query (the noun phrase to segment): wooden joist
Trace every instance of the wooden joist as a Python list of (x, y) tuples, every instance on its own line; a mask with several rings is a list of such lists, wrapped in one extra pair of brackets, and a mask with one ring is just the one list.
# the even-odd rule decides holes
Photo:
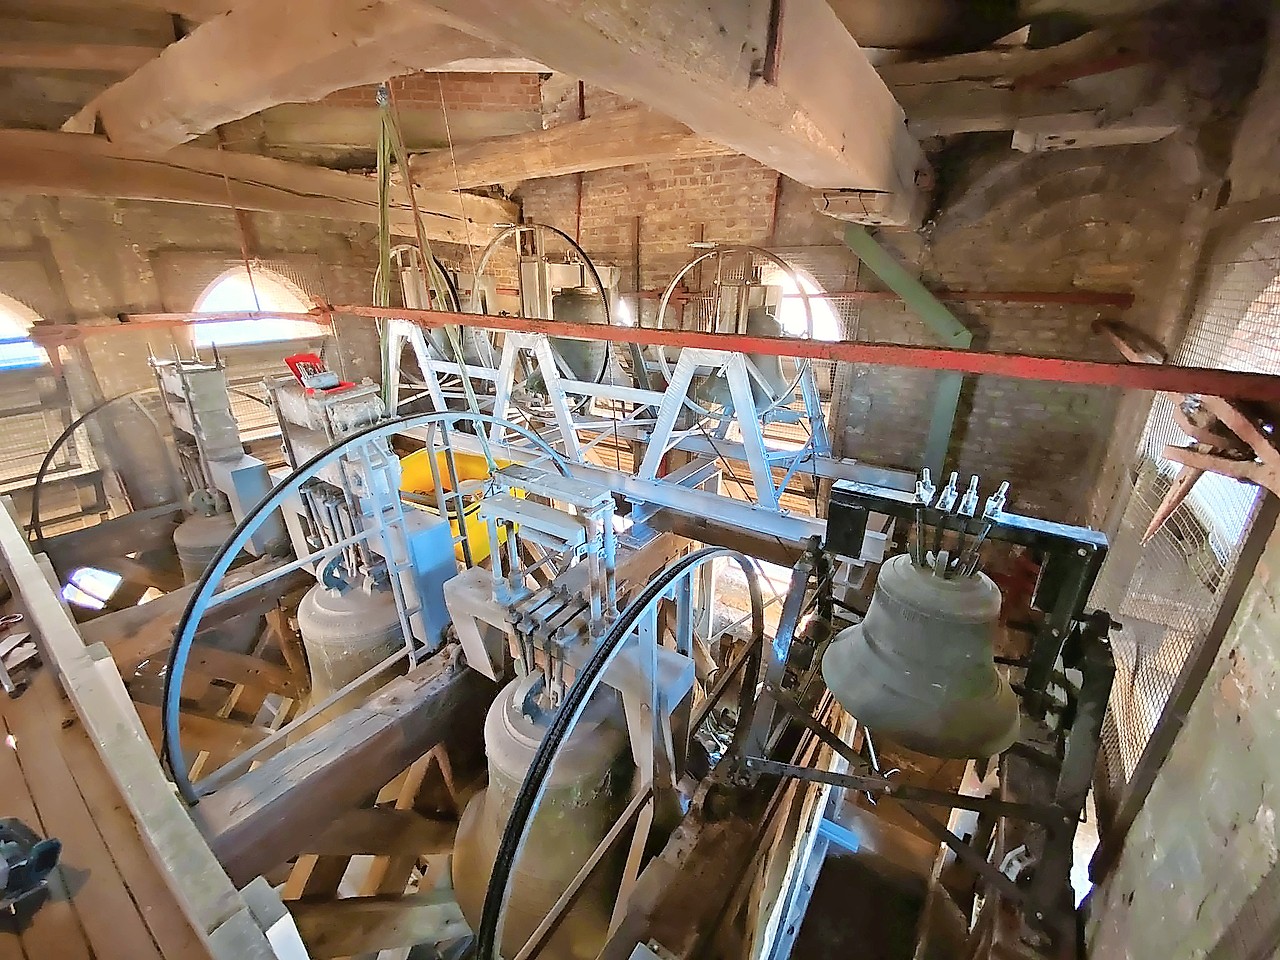
[(221, 124), (244, 117), (280, 103), (314, 101), (342, 88), (383, 81), (391, 76), (440, 66), (459, 59), (488, 57), (504, 51), (438, 23), (422, 5), (388, 0), (266, 0), (238, 4), (228, 14), (210, 19), (145, 66), (99, 95), (64, 125), (66, 132), (101, 133), (114, 142), (159, 151), (188, 141)]
[[(378, 218), (377, 184), (372, 178), (254, 155), (185, 146), (161, 155), (125, 148), (99, 137), (37, 130), (0, 130), (0, 192), (170, 202), (307, 216), (374, 224)], [(516, 205), (483, 197), (438, 191), (418, 191), (416, 195), (428, 239), (481, 245), (494, 235), (493, 224), (518, 219)], [(413, 218), (401, 191), (393, 200), (391, 215), (392, 232), (399, 236), (414, 236)]]
[(410, 164), (415, 184), (432, 189), (461, 189), (489, 184), (506, 183), (655, 161), (723, 155), (732, 151), (695, 134), (685, 125), (641, 106), (612, 112), (543, 130), (502, 137), (413, 157)]
[(83, 43), (48, 43), (0, 40), (0, 69), (57, 70), (120, 73), (131, 73), (160, 54), (160, 48), (134, 45)]
[(690, 0), (667, 0), (647, 5), (638, 18), (629, 0), (605, 0), (567, 11), (555, 0), (309, 0), (261, 0), (209, 21), (91, 102), (63, 127), (72, 132), (101, 132), (114, 143), (160, 150), (181, 144), (219, 125), (281, 103), (313, 101), (337, 89), (469, 58), (514, 54), (637, 100), (670, 115), (703, 138), (753, 158), (813, 187), (866, 191), (879, 197), (878, 207), (899, 212), (915, 203), (923, 156), (889, 90), (825, 0), (789, 0), (786, 16), (770, 25), (770, 2), (709, 5)]
[(429, 0), (429, 5), (451, 25), (549, 65), (556, 70), (639, 101), (674, 117), (702, 136), (749, 156), (809, 186), (888, 193), (910, 202), (923, 161), (918, 145), (906, 130), (904, 114), (870, 62), (824, 0), (788, 0), (785, 14), (770, 25), (770, 2), (706, 4), (689, 0), (664, 0), (638, 7), (628, 0), (606, 0), (568, 8), (554, 0)]
[(310, 955), (315, 960), (362, 955), (379, 951), (407, 948), (419, 943), (445, 941), (465, 936), (471, 932), (450, 890), (435, 890), (406, 896), (355, 897), (326, 901), (289, 902), (288, 906)]
[(319, 836), (305, 847), (307, 853), (323, 856), (388, 856), (409, 854), (425, 856), (447, 853), (452, 850), (458, 824), (454, 821), (430, 819), (415, 811), (379, 806), (352, 810), (337, 820)]
[(492, 683), (459, 663), (448, 653), (442, 653), (390, 684), (365, 703), (322, 727), (206, 798), (194, 811), (204, 833), (227, 873), (241, 884), (285, 862), (319, 838), (334, 820), (357, 808), (382, 786), (457, 730), (477, 730), (495, 691)]

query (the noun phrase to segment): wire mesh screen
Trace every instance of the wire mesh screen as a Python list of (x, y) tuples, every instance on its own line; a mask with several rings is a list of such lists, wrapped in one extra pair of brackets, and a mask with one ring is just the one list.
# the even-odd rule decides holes
[[(75, 415), (68, 398), (48, 367), (0, 372), (0, 444), (6, 455), (0, 463), (0, 492), (27, 486), (32, 482), (46, 453), (56, 438)], [(63, 446), (48, 467), (49, 477), (68, 477), (87, 473), (97, 468), (89, 443), (78, 437)]]
[[(1140, 468), (1111, 552), (1094, 591), (1093, 603), (1112, 612), (1125, 628), (1112, 637), (1117, 672), (1104, 728), (1099, 777), (1100, 809), (1114, 809), (1165, 710), (1179, 674), (1190, 656), (1206, 641), (1261, 498), (1259, 488), (1218, 474), (1206, 473), (1158, 530), (1142, 542), (1181, 467), (1164, 456), (1166, 445), (1187, 446), (1191, 441), (1174, 421), (1175, 406), (1182, 398), (1160, 395), (1155, 400), (1140, 444)], [(1174, 363), (1277, 374), (1280, 364), (1280, 224), (1256, 224), (1219, 245), (1207, 263), (1188, 331)]]

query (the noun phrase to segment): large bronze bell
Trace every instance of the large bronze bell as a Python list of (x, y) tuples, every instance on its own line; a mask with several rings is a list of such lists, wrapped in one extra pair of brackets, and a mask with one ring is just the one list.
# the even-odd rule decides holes
[(839, 703), (862, 724), (910, 749), (936, 757), (991, 757), (1009, 747), (1018, 736), (1018, 702), (1008, 682), (997, 672), (993, 659), (993, 640), (1002, 600), (997, 586), (983, 573), (945, 578), (930, 568), (917, 567), (906, 553), (883, 563), (868, 612), (863, 622), (841, 632), (826, 652), (821, 670), (828, 687)]
[[(503, 957), (515, 956), (604, 837), (630, 798), (634, 769), (630, 757), (621, 703), (613, 689), (600, 689), (566, 739), (551, 770), (547, 788), (515, 866), (501, 947)], [(478, 926), (496, 851), (516, 797), (554, 710), (537, 708), (540, 673), (514, 680), (499, 693), (487, 714), (484, 732), (489, 774), (489, 785), (468, 803), (459, 826), (452, 862), (452, 877), (458, 903), (473, 929)], [(592, 960), (603, 947), (613, 906), (620, 884), (626, 847), (620, 843), (600, 864), (545, 945), (544, 956), (561, 960)]]

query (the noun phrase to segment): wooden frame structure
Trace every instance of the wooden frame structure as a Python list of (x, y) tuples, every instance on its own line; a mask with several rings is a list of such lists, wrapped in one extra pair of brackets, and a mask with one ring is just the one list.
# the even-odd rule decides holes
[[(481, 723), (494, 689), (490, 682), (443, 655), (389, 684), (333, 722), (257, 758), (256, 768), (230, 781), (193, 810), (180, 803), (156, 753), (159, 710), (149, 704), (146, 663), (168, 646), (188, 589), (78, 626), (60, 595), (60, 583), (45, 555), (33, 555), (9, 499), (0, 513), (0, 569), (37, 640), (49, 683), (55, 676), (116, 787), (152, 861), (190, 928), (213, 960), (297, 960), (358, 955), (373, 950), (405, 948), (427, 939), (455, 937), (467, 933), (448, 883), (439, 881), (473, 777)], [(267, 623), (265, 634), (280, 646), (286, 665), (206, 647), (195, 666), (197, 685), (221, 684), (232, 692), (226, 702), (258, 703), (267, 692), (300, 696), (290, 651), (301, 654), (277, 593), (266, 600), (249, 598), (232, 623)], [(234, 719), (230, 711), (184, 713), (184, 725), (206, 773), (275, 732)], [(408, 895), (405, 888), (425, 865), (427, 879)], [(462, 758), (462, 784), (455, 783), (455, 756)], [(282, 899), (264, 876), (284, 883)]]

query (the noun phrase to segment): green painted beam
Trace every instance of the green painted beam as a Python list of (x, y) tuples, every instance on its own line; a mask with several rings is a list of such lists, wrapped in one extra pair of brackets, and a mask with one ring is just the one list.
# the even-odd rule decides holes
[(929, 428), (924, 447), (921, 465), (928, 467), (935, 478), (941, 478), (946, 465), (946, 459), (954, 429), (960, 395), (966, 381), (964, 373), (946, 372), (938, 376)]
[(859, 224), (848, 224), (844, 236), (846, 244), (865, 265), (869, 268), (921, 318), (943, 345), (967, 350), (972, 344), (972, 334), (962, 322), (915, 277), (911, 274)]
[[(973, 333), (940, 301), (861, 225), (848, 224), (844, 236), (846, 244), (860, 260), (922, 320), (945, 346), (963, 349), (971, 348)], [(946, 373), (938, 377), (933, 409), (921, 465), (930, 468), (936, 478), (942, 477), (954, 427), (960, 395), (965, 382), (964, 374)]]

